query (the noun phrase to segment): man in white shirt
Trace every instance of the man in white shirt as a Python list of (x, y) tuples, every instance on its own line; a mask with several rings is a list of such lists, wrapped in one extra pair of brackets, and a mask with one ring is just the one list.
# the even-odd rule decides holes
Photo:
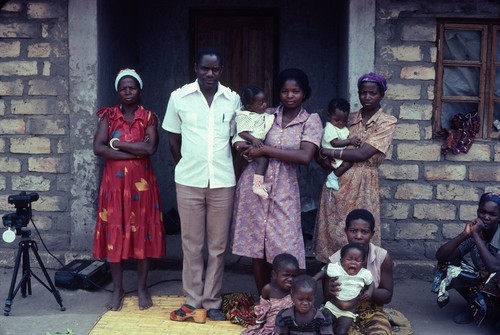
[[(203, 48), (197, 55), (194, 68), (197, 77), (196, 81), (185, 85), (171, 93), (162, 127), (168, 132), (171, 153), (176, 163), (175, 175), (178, 209), (181, 221), (182, 248), (184, 253), (182, 280), (186, 303), (170, 317), (180, 321), (179, 315), (200, 308), (206, 309), (211, 320), (225, 320), (224, 314), (220, 310), (221, 301), (220, 296), (224, 266), (224, 256), (227, 244), (233, 205), (234, 189), (236, 183), (230, 144), (230, 139), (235, 133), (234, 112), (240, 108), (240, 98), (237, 94), (218, 82), (223, 69), (223, 58), (216, 48)], [(204, 283), (202, 279), (204, 264), (203, 249), (206, 240), (208, 250), (208, 259)]]

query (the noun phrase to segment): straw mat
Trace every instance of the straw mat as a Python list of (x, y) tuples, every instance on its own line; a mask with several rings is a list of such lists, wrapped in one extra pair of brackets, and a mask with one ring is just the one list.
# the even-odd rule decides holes
[(88, 335), (103, 335), (118, 334), (122, 335), (145, 334), (190, 335), (233, 335), (240, 334), (245, 328), (226, 321), (212, 322), (209, 320), (204, 324), (198, 324), (191, 321), (186, 321), (182, 322), (169, 320), (169, 315), (170, 311), (177, 309), (185, 302), (185, 297), (181, 296), (153, 296), (153, 306), (146, 310), (139, 310), (137, 296), (128, 296), (124, 298), (122, 310), (118, 311), (108, 311), (103, 314), (91, 330)]

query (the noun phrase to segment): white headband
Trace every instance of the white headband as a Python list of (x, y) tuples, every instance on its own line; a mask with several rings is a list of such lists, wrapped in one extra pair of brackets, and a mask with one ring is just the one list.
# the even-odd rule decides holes
[(143, 83), (141, 78), (137, 72), (133, 69), (126, 68), (126, 69), (121, 70), (118, 74), (115, 80), (115, 88), (117, 92), (118, 90), (118, 85), (121, 79), (126, 76), (130, 76), (134, 78), (138, 81), (141, 91), (143, 87)]

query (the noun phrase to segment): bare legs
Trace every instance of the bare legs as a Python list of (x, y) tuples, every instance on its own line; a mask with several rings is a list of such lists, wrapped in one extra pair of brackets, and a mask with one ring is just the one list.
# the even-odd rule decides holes
[(137, 264), (138, 286), (138, 299), (139, 309), (142, 310), (150, 308), (153, 305), (151, 296), (147, 288), (147, 279), (149, 268), (149, 259), (143, 259), (141, 260), (137, 260)]
[(114, 286), (110, 301), (106, 305), (107, 310), (117, 311), (121, 309), (122, 305), (123, 298), (125, 294), (122, 284), (123, 271), (122, 270), (122, 262), (114, 262), (110, 263), (110, 267), (113, 285)]
[[(112, 277), (113, 286), (114, 286), (110, 301), (106, 305), (106, 309), (114, 311), (119, 311), (122, 306), (122, 302), (125, 295), (125, 292), (123, 288), (123, 270), (121, 262), (112, 262), (114, 263), (109, 263)], [(147, 287), (147, 279), (149, 268), (149, 259), (136, 259), (137, 265), (138, 287), (138, 301), (139, 309), (142, 310), (150, 308), (153, 304), (152, 299)]]
[(265, 259), (261, 259), (253, 258), (252, 261), (252, 265), (255, 282), (257, 287), (258, 292), (259, 296), (264, 286), (270, 282), (271, 278), (271, 264), (267, 263)]

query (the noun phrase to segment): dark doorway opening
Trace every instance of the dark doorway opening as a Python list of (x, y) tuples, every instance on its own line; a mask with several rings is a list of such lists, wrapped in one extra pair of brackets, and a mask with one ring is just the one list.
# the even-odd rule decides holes
[(243, 87), (249, 84), (256, 84), (264, 89), (268, 97), (272, 97), (273, 78), (275, 77), (278, 68), (279, 50), (279, 9), (212, 9), (193, 9), (190, 13), (190, 64), (194, 64), (196, 55), (200, 48), (207, 46), (213, 46), (220, 49), (224, 58), (224, 69), (221, 80), (222, 83), (239, 93)]

